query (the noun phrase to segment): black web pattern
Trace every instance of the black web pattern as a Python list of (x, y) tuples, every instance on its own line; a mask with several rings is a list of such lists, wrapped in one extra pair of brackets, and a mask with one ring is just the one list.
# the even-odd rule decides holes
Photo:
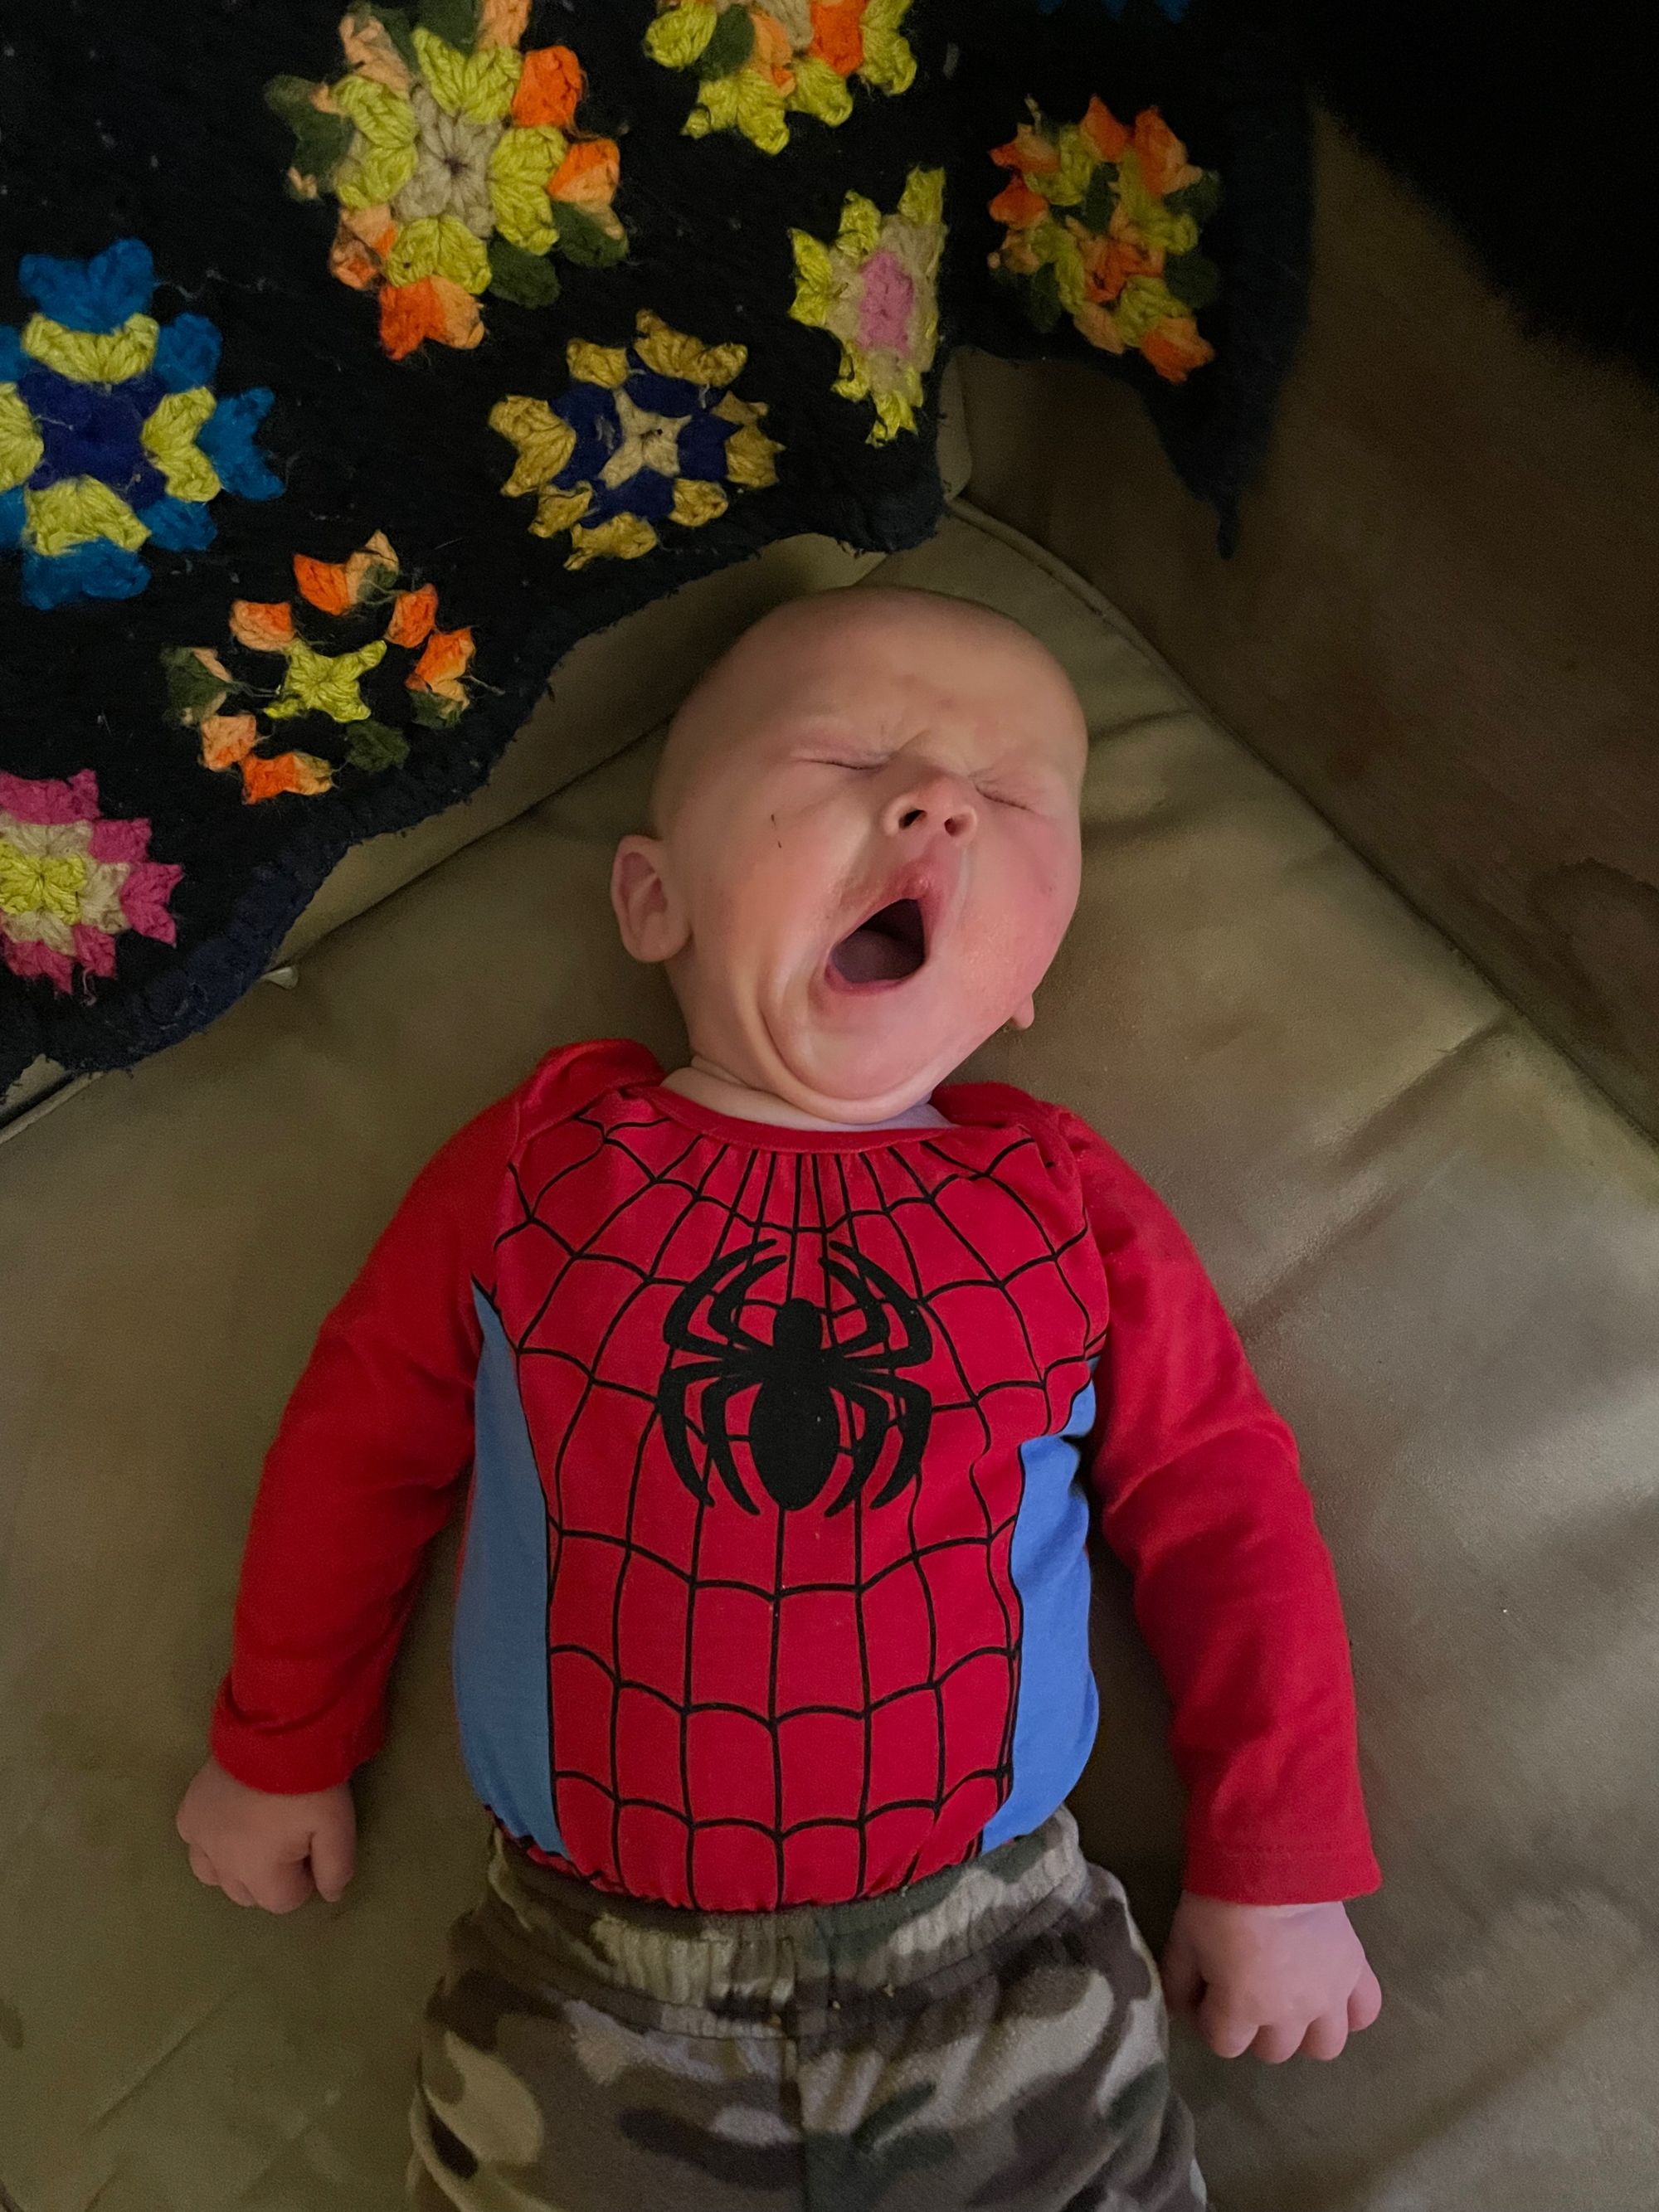
[[(559, 1168), (534, 1188), (514, 1169), (520, 1217), (496, 1241), (497, 1279), (526, 1287), (503, 1306), (530, 1406), (538, 1362), (556, 1363), (568, 1416), (555, 1436), (532, 1425), (547, 1498), (555, 1796), (570, 1858), (591, 1879), (696, 1903), (731, 1901), (732, 1882), (755, 1904), (859, 1893), (966, 1859), (1011, 1784), (1022, 1620), (1007, 1559), (1021, 1492), (1018, 1443), (1053, 1430), (1086, 1378), (1097, 1328), (1066, 1263), (1088, 1233), (1082, 1221), (1058, 1242), (1024, 1193), (1046, 1170), (1029, 1133), (951, 1132), (853, 1150), (746, 1149), (688, 1127), (640, 1099), (611, 1098), (573, 1118)], [(668, 1464), (657, 1413), (663, 1304), (716, 1257), (764, 1237), (788, 1255), (744, 1305), (744, 1325), (765, 1339), (786, 1298), (810, 1297), (842, 1340), (860, 1323), (857, 1304), (823, 1270), (832, 1243), (874, 1259), (927, 1309), (933, 1326), (933, 1437), (921, 1480), (881, 1507), (873, 1481), (830, 1522), (817, 1506), (785, 1514), (753, 1486), (760, 1511), (747, 1516), (716, 1484), (706, 1500), (688, 1495)], [(629, 1589), (641, 1577), (684, 1626), (677, 1674), (637, 1666)], [(698, 1678), (717, 1607), (751, 1623), (740, 1695)], [(629, 1447), (602, 1475), (621, 1512), (604, 1528), (584, 1503), (597, 1479), (577, 1439), (596, 1416)], [(750, 1747), (740, 1804), (726, 1804), (700, 1766), (721, 1727)], [(556, 1340), (573, 1287), (602, 1325), (581, 1353)], [(562, 1603), (561, 1570), (583, 1586), (611, 1578), (608, 1604)], [(820, 1639), (821, 1666), (802, 1665), (811, 1622), (834, 1620), (843, 1632)], [(983, 1249), (969, 1224), (989, 1197), (993, 1246)], [(598, 1212), (564, 1202), (577, 1186), (610, 1199)], [(670, 1492), (679, 1519), (672, 1541), (654, 1534)], [(746, 1410), (740, 1396), (729, 1419), (735, 1448), (744, 1452)], [(832, 1563), (814, 1571), (829, 1528), (838, 1532)], [(642, 1775), (635, 1735), (658, 1747)], [(938, 1483), (957, 1486), (954, 1505), (941, 1512)], [(637, 1237), (628, 1218), (645, 1208), (652, 1227)], [(587, 1726), (589, 1705), (605, 1708), (602, 1731)]]

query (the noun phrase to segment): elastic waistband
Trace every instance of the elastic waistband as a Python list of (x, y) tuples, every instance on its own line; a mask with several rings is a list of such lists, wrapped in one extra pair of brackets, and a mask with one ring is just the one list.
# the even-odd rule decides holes
[(750, 1914), (708, 1914), (609, 1895), (537, 1863), (498, 1832), (478, 1931), (500, 1953), (513, 1979), (584, 1997), (629, 2021), (683, 2033), (809, 2035), (832, 2024), (848, 2029), (866, 2007), (890, 2010), (896, 1999), (932, 2002), (982, 1974), (1075, 1904), (1089, 1881), (1073, 1820), (1063, 1807), (1032, 1834), (891, 1893), (838, 1905)]

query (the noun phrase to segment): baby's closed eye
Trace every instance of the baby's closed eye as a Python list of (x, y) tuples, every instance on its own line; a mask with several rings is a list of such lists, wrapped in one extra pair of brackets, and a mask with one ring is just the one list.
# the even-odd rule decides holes
[(1032, 800), (1030, 796), (993, 781), (979, 781), (975, 786), (980, 795), (993, 805), (1022, 811), (1034, 811)]

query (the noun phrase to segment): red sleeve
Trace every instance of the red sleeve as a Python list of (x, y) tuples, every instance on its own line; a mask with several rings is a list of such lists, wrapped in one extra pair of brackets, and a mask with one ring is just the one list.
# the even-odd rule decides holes
[(1364, 1894), (1380, 1882), (1359, 1784), (1350, 1653), (1332, 1566), (1300, 1476), (1293, 1437), (1264, 1398), (1217, 1294), (1186, 1237), (1156, 1195), (1085, 1124), (1066, 1114), (1062, 1121), (1081, 1174), (1086, 1206), (1108, 1277), (1110, 1321), (1097, 1378), (1102, 1411), (1095, 1470), (1104, 1537), (1132, 1571), (1136, 1618), (1164, 1676), (1173, 1705), (1171, 1749), (1188, 1795), (1184, 1886), (1194, 1893), (1250, 1904), (1315, 1902)]
[(472, 1455), (472, 1390), (481, 1341), (471, 1285), (487, 1274), (496, 1201), (513, 1150), (520, 1093), (477, 1118), (441, 1151), (417, 1179), (345, 1297), (325, 1323), (266, 1459), (243, 1563), (228, 1674), (219, 1692), (210, 1735), (212, 1754), (235, 1778), (264, 1791), (304, 1792), (338, 1784), (380, 1747), (386, 1681), (414, 1600), (425, 1551), (448, 1516)]

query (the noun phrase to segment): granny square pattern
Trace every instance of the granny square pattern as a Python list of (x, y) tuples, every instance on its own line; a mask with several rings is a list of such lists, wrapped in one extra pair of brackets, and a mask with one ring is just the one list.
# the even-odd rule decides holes
[(1135, 386), (1176, 469), (1231, 535), (1297, 332), (1305, 283), (1307, 125), (1297, 76), (1243, 0), (299, 0), (268, 9), (234, 0), (70, 0), (13, 12), (0, 88), (6, 179), (0, 263), (0, 1091), (40, 1055), (74, 1070), (124, 1066), (202, 1027), (251, 986), (328, 871), (356, 841), (414, 823), (477, 787), (574, 643), (682, 583), (803, 530), (888, 551), (925, 538), (943, 509), (935, 448), (939, 375), (955, 346), (1067, 358)]

